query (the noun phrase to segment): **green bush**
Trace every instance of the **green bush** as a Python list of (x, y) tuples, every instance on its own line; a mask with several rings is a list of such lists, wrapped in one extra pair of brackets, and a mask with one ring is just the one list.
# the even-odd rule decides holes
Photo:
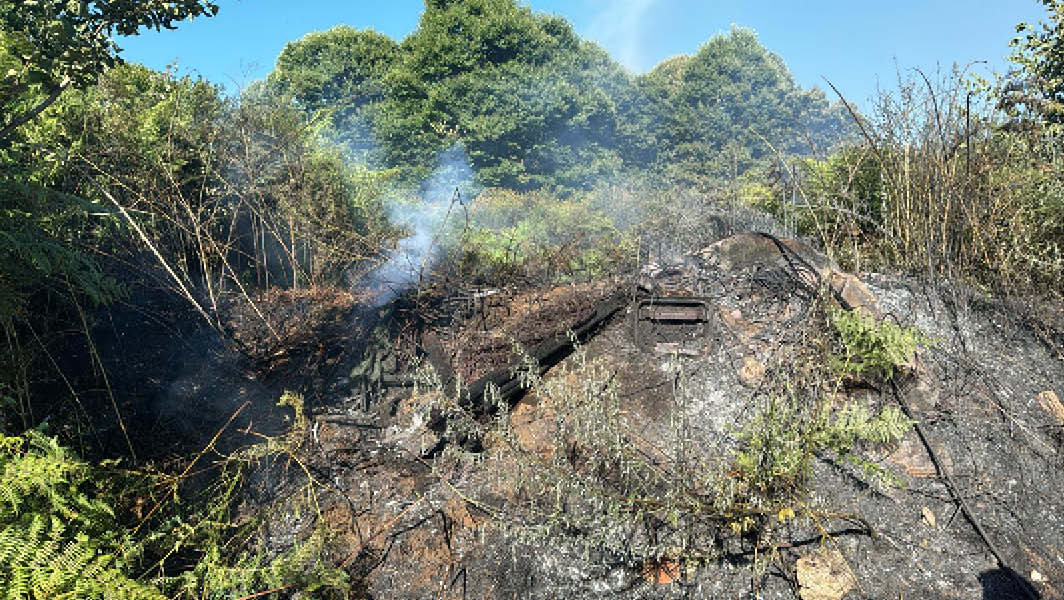
[(735, 458), (738, 476), (753, 503), (786, 506), (803, 496), (811, 474), (814, 460), (822, 454), (831, 454), (865, 469), (867, 475), (878, 475), (876, 468), (857, 453), (859, 442), (885, 443), (901, 439), (913, 424), (895, 407), (887, 407), (874, 415), (864, 406), (853, 400), (834, 408), (829, 402), (821, 401), (818, 407), (810, 409), (805, 406), (810, 401), (791, 397), (770, 397), (765, 407), (737, 433), (742, 445)]
[(457, 268), (466, 278), (490, 284), (567, 282), (597, 279), (631, 268), (635, 258), (635, 237), (618, 229), (610, 216), (581, 197), (560, 198), (545, 192), (531, 192), (523, 194), (501, 189), (490, 189), (478, 196), (468, 214), (469, 223), (457, 243)]

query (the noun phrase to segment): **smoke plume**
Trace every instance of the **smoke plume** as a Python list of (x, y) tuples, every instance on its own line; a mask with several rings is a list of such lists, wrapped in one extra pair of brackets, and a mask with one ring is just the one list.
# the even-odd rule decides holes
[(377, 305), (384, 304), (419, 283), (431, 270), (438, 256), (446, 234), (463, 223), (463, 203), (473, 198), (477, 192), (474, 181), (474, 174), (463, 146), (457, 143), (437, 156), (435, 169), (431, 176), (420, 185), (414, 201), (394, 199), (388, 204), (390, 222), (408, 233), (389, 254), (387, 261), (369, 275), (369, 288), (378, 290)]

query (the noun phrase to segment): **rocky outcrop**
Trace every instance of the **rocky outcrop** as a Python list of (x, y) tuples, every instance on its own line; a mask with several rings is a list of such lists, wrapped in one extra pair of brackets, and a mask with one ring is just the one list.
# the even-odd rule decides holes
[[(759, 598), (949, 598), (1064, 597), (1064, 494), (1061, 389), (1064, 367), (1020, 317), (957, 286), (930, 287), (901, 277), (851, 275), (803, 242), (750, 233), (724, 239), (672, 263), (646, 265), (623, 307), (597, 322), (595, 334), (583, 340), (580, 358), (568, 358), (542, 376), (549, 382), (574, 376), (574, 360), (591, 361), (610, 372), (624, 413), (648, 455), (675, 442), (672, 426), (680, 419), (699, 445), (686, 449), (696, 461), (731, 456), (737, 446), (735, 431), (751, 418), (755, 400), (787, 390), (781, 378), (805, 368), (797, 351), (822, 324), (825, 302), (917, 327), (931, 340), (896, 377), (828, 391), (837, 397), (883, 407), (903, 401), (922, 429), (895, 443), (858, 449), (864, 459), (893, 475), (888, 482), (868, 478), (862, 471), (823, 455), (816, 465), (805, 507), (822, 513), (853, 515), (860, 527), (827, 528), (799, 519), (780, 526), (787, 542), (766, 549), (741, 536), (727, 543), (718, 560), (694, 566), (663, 557), (651, 562), (611, 561), (579, 549), (580, 530), (562, 532), (552, 541), (498, 536), (490, 526), (496, 509), (522, 500), (493, 477), (508, 464), (493, 448), (513, 447), (547, 461), (557, 454), (556, 432), (565, 409), (533, 390), (509, 415), (513, 440), (485, 440), (483, 461), (455, 462), (446, 455), (423, 459), (423, 443), (411, 444), (429, 425), (417, 408), (431, 399), (397, 388), (381, 401), (392, 410), (320, 415), (317, 433), (324, 457), (307, 459), (338, 492), (322, 500), (343, 544), (337, 550), (373, 598), (463, 597), (597, 598), (737, 597), (756, 587)], [(548, 341), (598, 311), (574, 301), (587, 314), (551, 327), (552, 318), (537, 319), (535, 332), (521, 330), (529, 311), (497, 309), (497, 327)], [(497, 365), (478, 367), (474, 346), (459, 341), (471, 321), (457, 321), (433, 333), (452, 358), (463, 351), (454, 371), (502, 372)], [(564, 292), (543, 290), (539, 302), (521, 298), (545, 315)], [(753, 570), (754, 550), (772, 559)]]

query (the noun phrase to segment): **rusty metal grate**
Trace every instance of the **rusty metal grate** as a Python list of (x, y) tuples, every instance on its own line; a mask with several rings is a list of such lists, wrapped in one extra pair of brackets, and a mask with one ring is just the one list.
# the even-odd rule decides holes
[(633, 337), (636, 345), (648, 351), (655, 351), (664, 353), (701, 354), (705, 349), (710, 333), (710, 305), (704, 298), (696, 297), (666, 296), (658, 296), (639, 300), (633, 312)]

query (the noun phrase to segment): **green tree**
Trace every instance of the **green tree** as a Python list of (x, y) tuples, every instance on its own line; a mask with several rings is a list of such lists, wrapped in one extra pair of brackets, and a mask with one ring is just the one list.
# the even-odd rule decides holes
[(9, 140), (18, 127), (34, 118), (57, 99), (64, 89), (72, 86), (81, 87), (93, 82), (98, 74), (118, 61), (119, 48), (112, 39), (113, 34), (134, 35), (143, 27), (173, 29), (175, 23), (192, 17), (216, 14), (217, 6), (209, 0), (82, 1), (50, 0), (24, 0), (0, 4), (0, 115), (0, 146)]
[(346, 26), (338, 26), (326, 31), (313, 33), (286, 45), (268, 79), (270, 93), (284, 101), (289, 98), (312, 119), (324, 113), (330, 126), (329, 137), (343, 146), (349, 157), (360, 164), (377, 164), (379, 158), (372, 132), (375, 106), (384, 99), (383, 77), (397, 59), (399, 47), (397, 43), (386, 36), (371, 30), (359, 30)]
[(636, 78), (632, 90), (621, 99), (619, 110), (622, 117), (620, 121), (621, 151), (626, 163), (636, 168), (647, 168), (658, 163), (659, 157), (668, 151), (669, 138), (664, 125), (670, 117), (669, 108), (679, 93), (686, 67), (692, 58), (688, 55), (677, 55), (661, 62), (649, 72)]
[(1054, 124), (1064, 123), (1064, 0), (1040, 0), (1047, 10), (1048, 22), (1041, 22), (1037, 25), (1020, 22), (1017, 26), (1018, 37), (1010, 42), (1014, 50), (1009, 59), (1020, 67), (1019, 73), (1005, 83), (1000, 100), (1000, 106), (1008, 111), (1013, 118), (1042, 120)]
[(268, 79), (283, 94), (291, 95), (301, 108), (312, 111), (344, 104), (362, 104), (383, 98), (383, 91), (380, 80), (393, 63), (398, 52), (398, 44), (386, 36), (371, 30), (358, 30), (342, 24), (323, 32), (314, 32), (286, 45)]
[(784, 153), (809, 154), (814, 150), (825, 151), (846, 135), (846, 122), (837, 105), (831, 105), (819, 89), (804, 90), (796, 84), (781, 58), (762, 46), (752, 30), (734, 27), (728, 34), (715, 36), (705, 43), (694, 56), (674, 58), (642, 77), (640, 83), (652, 106), (647, 125), (650, 136), (658, 145), (655, 157), (660, 168), (670, 170), (679, 175), (706, 172), (732, 177), (750, 167), (753, 161), (771, 154), (773, 148)]
[(569, 189), (585, 187), (596, 178), (614, 172), (621, 164), (615, 140), (617, 122), (616, 91), (630, 85), (626, 74), (599, 48), (580, 39), (563, 19), (537, 14), (512, 0), (428, 1), (417, 30), (401, 43), (401, 56), (386, 78), (388, 92), (375, 127), (390, 164), (405, 167), (417, 177), (428, 172), (437, 153), (459, 139), (464, 145), (482, 183), (518, 189), (552, 186)]

